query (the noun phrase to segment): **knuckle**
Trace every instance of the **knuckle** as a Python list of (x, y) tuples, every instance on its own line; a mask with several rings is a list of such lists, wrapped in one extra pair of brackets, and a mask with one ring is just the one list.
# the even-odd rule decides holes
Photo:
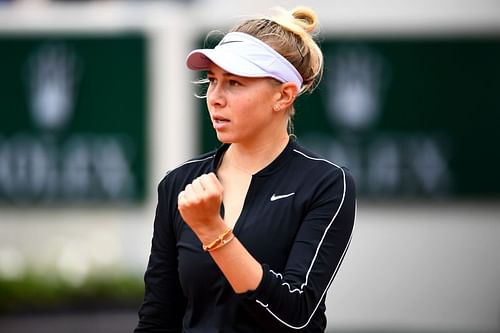
[(212, 200), (217, 199), (221, 196), (220, 195), (219, 191), (217, 191), (213, 190), (208, 193), (207, 194), (208, 199)]

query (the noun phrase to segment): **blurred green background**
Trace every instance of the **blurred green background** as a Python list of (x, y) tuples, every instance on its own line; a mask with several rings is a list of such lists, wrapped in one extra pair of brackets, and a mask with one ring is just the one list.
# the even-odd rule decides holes
[(358, 212), (353, 243), (327, 298), (328, 331), (342, 332), (498, 332), (500, 328), (500, 188), (498, 143), (500, 139), (500, 5), (497, 1), (483, 0), (405, 2), (393, 0), (317, 1), (107, 1), (24, 1), (0, 1), (0, 332), (132, 332), (143, 293), (142, 277), (147, 264), (156, 199), (156, 186), (165, 173), (187, 159), (218, 146), (208, 118), (204, 100), (195, 98), (196, 87), (191, 82), (200, 76), (184, 68), (185, 55), (192, 49), (204, 45), (208, 31), (227, 28), (247, 14), (266, 12), (272, 6), (308, 5), (317, 10), (321, 24), (320, 44), (326, 56), (323, 81), (313, 94), (301, 96), (296, 104), (295, 131), (298, 142), (351, 169), (359, 190)]

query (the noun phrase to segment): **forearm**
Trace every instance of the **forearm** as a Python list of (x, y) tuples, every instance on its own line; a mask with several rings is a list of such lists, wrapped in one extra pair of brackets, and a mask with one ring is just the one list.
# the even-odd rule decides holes
[[(202, 244), (206, 246), (211, 244), (225, 235), (228, 228), (220, 215), (220, 211), (223, 195), (223, 188), (219, 181), (214, 173), (210, 173), (197, 178), (190, 184), (186, 185), (185, 189), (178, 194), (178, 208), (180, 213), (184, 220), (198, 237)], [(214, 260), (236, 293), (243, 293), (247, 291), (255, 290), (258, 286), (262, 278), (262, 270), (261, 265), (257, 262), (237, 239), (233, 238), (230, 242), (217, 246), (208, 250)]]
[(262, 278), (262, 267), (251, 255), (236, 238), (223, 247), (211, 252), (210, 253), (212, 257), (227, 279), (236, 293), (243, 293), (257, 288)]
[[(253, 257), (239, 241), (237, 238), (233, 238), (232, 240), (223, 246), (209, 252), (209, 253), (236, 293), (242, 293), (256, 289), (261, 281), (263, 273), (261, 264), (254, 259)], [(224, 232), (225, 225), (221, 223), (221, 227), (199, 236), (203, 244), (207, 244)]]

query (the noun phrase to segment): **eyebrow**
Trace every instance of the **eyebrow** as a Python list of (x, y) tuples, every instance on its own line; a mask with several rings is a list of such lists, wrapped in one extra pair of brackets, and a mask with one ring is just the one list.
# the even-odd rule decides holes
[[(232, 76), (236, 77), (237, 75), (224, 71), (222, 73), (223, 76), (228, 77), (232, 77)], [(215, 75), (215, 73), (210, 70), (208, 70), (207, 73), (207, 75)]]

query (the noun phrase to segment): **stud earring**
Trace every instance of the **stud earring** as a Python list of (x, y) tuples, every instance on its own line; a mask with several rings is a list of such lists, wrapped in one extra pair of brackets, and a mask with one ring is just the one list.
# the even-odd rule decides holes
[(276, 104), (276, 105), (273, 106), (273, 110), (276, 111), (280, 111), (281, 107), (280, 106)]

